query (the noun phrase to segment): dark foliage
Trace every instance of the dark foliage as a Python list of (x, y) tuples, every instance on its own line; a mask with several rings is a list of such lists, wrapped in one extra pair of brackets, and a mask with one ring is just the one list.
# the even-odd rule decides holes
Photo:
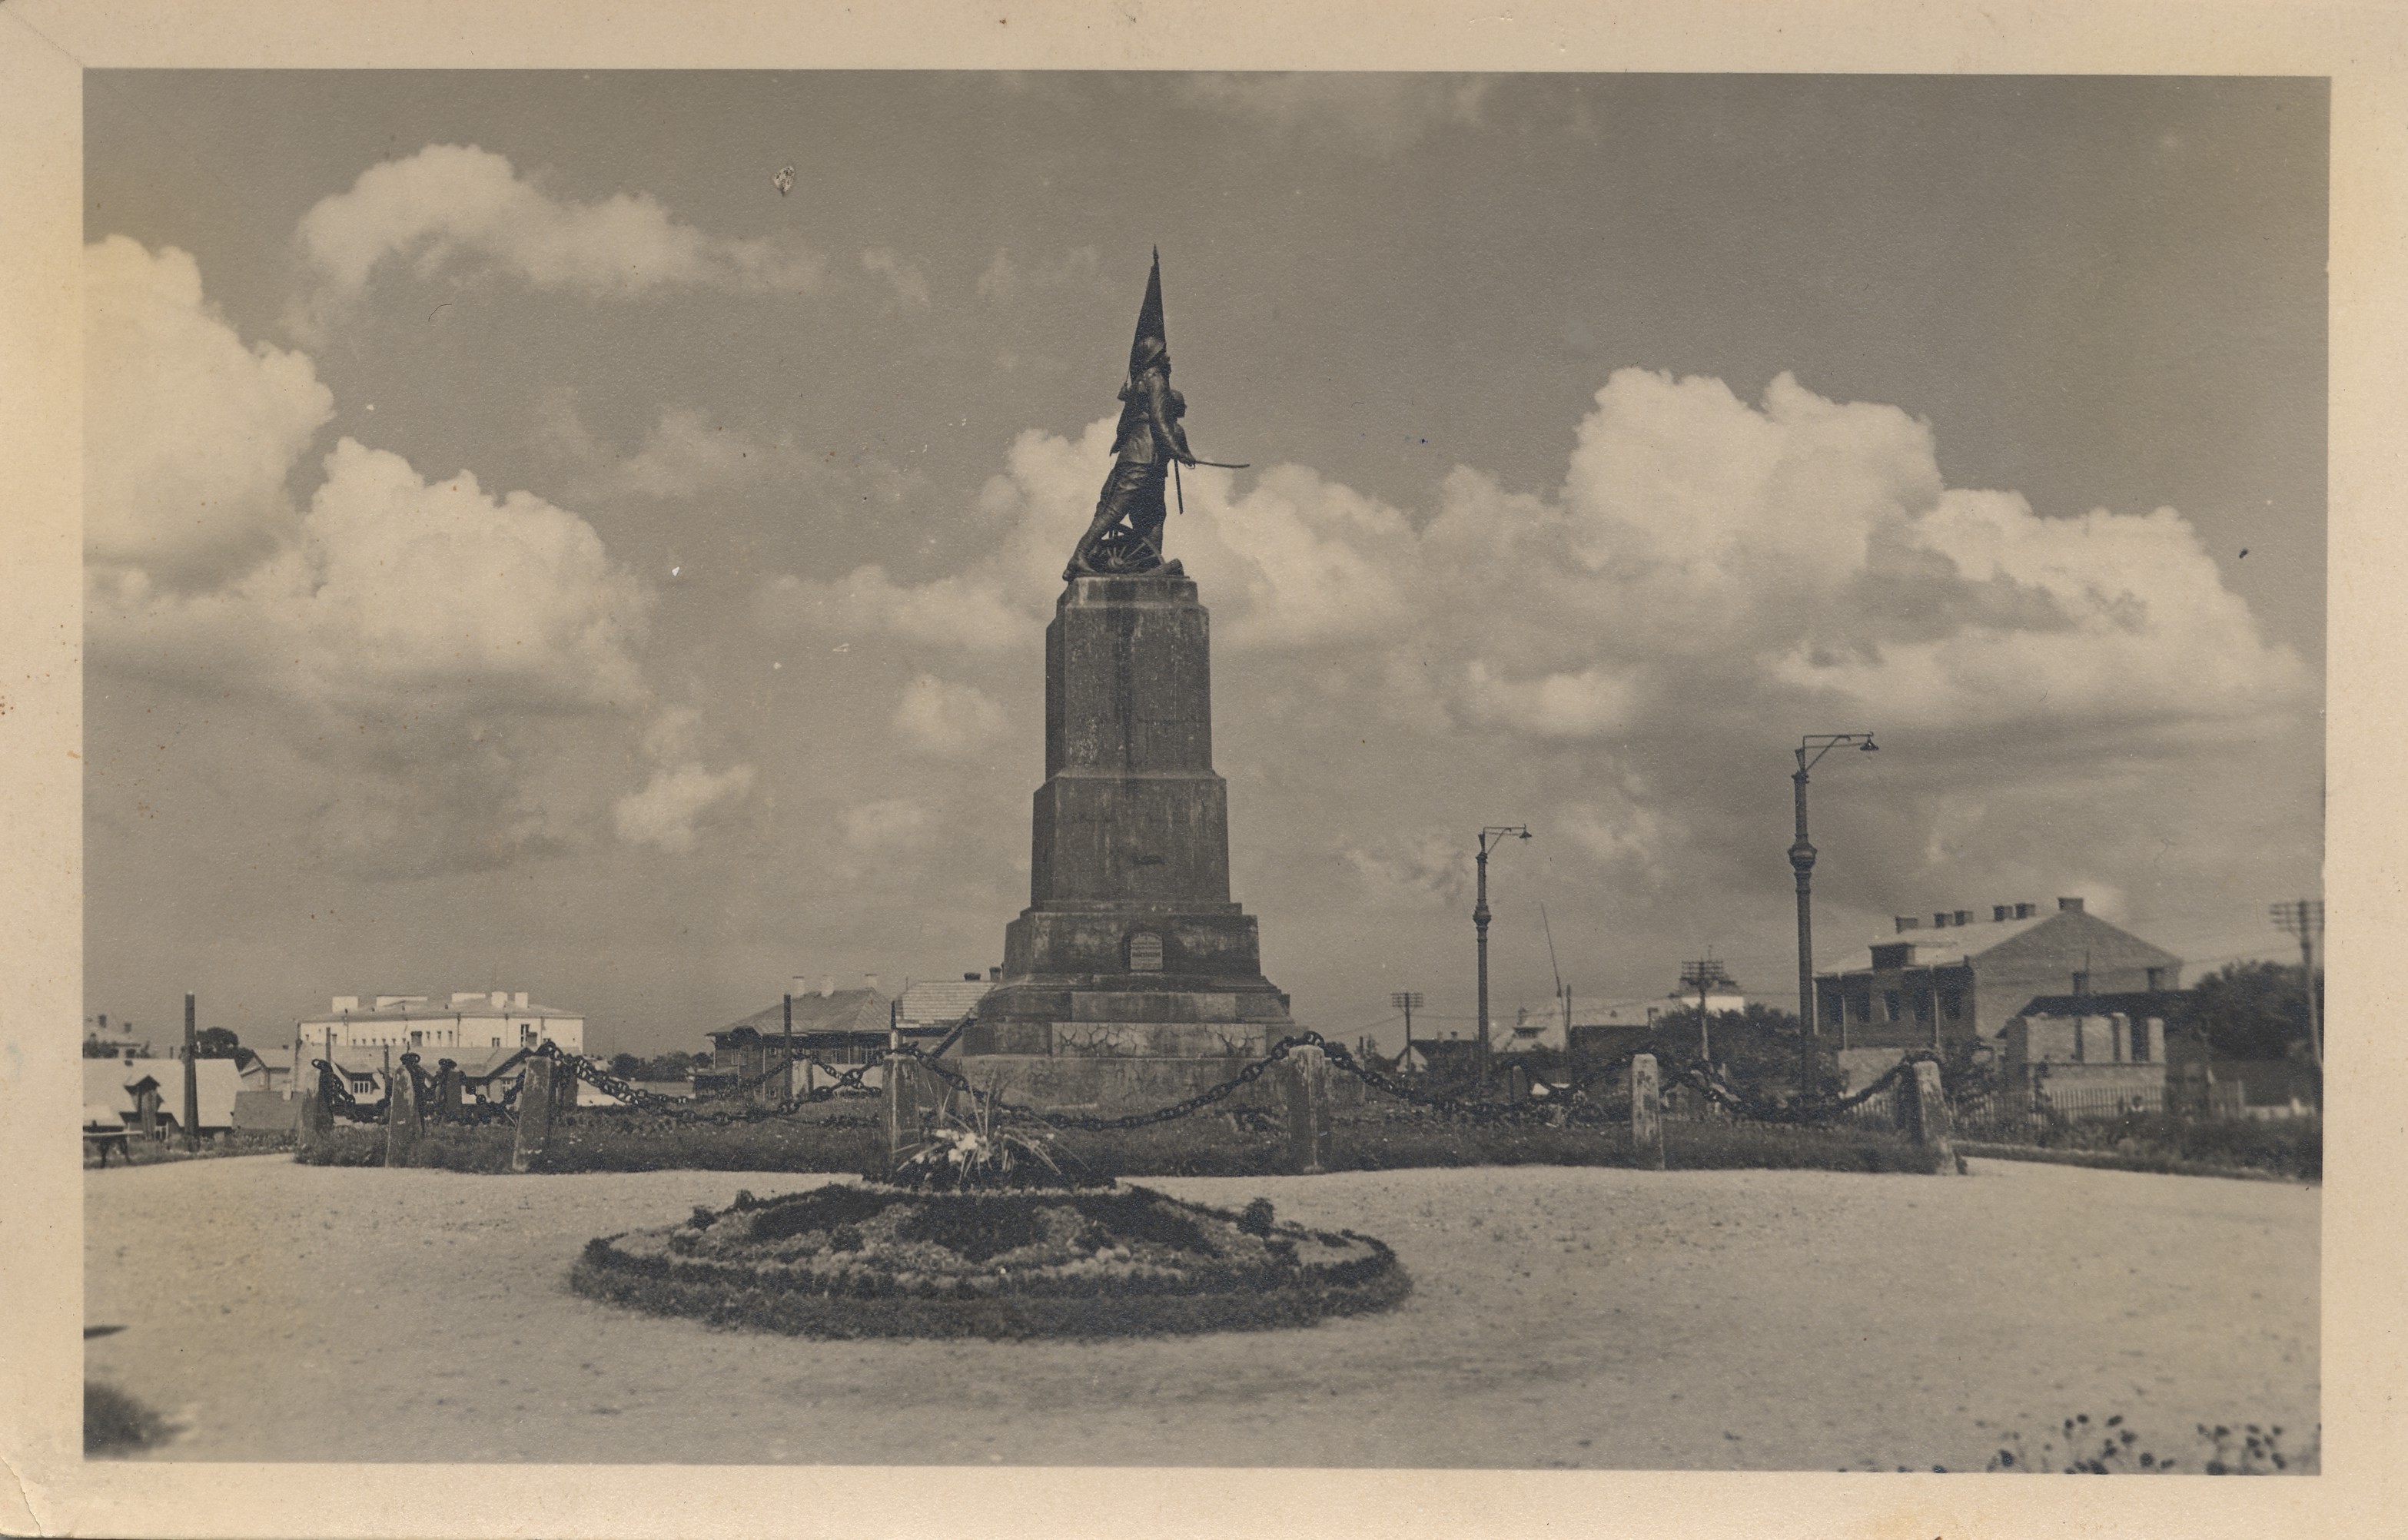
[(2312, 1117), (2268, 1119), (2189, 1119), (2140, 1112), (2114, 1119), (2062, 1119), (2032, 1125), (2011, 1145), (1961, 1141), (1968, 1153), (2014, 1159), (2057, 1159), (2119, 1169), (2193, 1175), (2255, 1173), (2304, 1180), (2321, 1180), (2321, 1119)]
[(1112, 1296), (993, 1296), (972, 1300), (856, 1297), (737, 1290), (611, 1266), (591, 1246), (570, 1273), (571, 1288), (580, 1294), (656, 1314), (700, 1318), (710, 1324), (829, 1338), (906, 1337), (1016, 1339), (1060, 1337), (1089, 1339), (1302, 1327), (1326, 1318), (1387, 1308), (1411, 1293), (1411, 1277), (1397, 1265), (1362, 1282), (1185, 1295), (1162, 1293)]
[(150, 1408), (111, 1386), (88, 1379), (84, 1387), (84, 1451), (87, 1457), (108, 1457), (136, 1452), (160, 1443), (170, 1431), (165, 1419)]
[(2180, 1023), (2170, 1023), (2203, 1041), (2218, 1054), (2231, 1058), (2266, 1060), (2306, 1056), (2311, 1034), (2307, 1004), (2298, 965), (2260, 961), (2229, 964), (2196, 981), (2188, 991), (2188, 1010)]

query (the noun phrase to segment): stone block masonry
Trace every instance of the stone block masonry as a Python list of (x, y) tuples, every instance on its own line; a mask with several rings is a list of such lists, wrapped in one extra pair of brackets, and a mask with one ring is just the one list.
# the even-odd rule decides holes
[[(1169, 1101), (1217, 1081), (1292, 1029), (1287, 998), (1261, 975), (1257, 924), (1229, 895), (1226, 786), (1211, 766), (1209, 617), (1190, 578), (1159, 574), (1069, 579), (1046, 634), (1046, 779), (1033, 798), (1030, 905), (1006, 928), (1003, 982), (984, 997), (961, 1046), (965, 1060), (1010, 1059), (1009, 1077), (1022, 1095), (1046, 1105), (1125, 1111), (1149, 1096)], [(1145, 1060), (1147, 1070), (1099, 1075), (1078, 1061)]]

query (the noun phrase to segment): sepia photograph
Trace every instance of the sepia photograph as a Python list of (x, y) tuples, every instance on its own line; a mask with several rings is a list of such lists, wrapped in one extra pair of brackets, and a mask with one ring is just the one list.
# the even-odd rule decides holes
[[(2065, 1476), (2256, 1476), (2313, 1495), (2328, 1467), (2327, 1037), (2340, 1138), (2378, 1006), (2325, 980), (2332, 619), (2345, 572), (2332, 463), (2337, 88), (2316, 72), (1194, 68), (1171, 54), (1130, 67), (84, 66), (75, 103), (80, 501), (58, 559), (79, 623), (68, 823), (81, 1018), (14, 1023), (11, 1051), (76, 1062), (79, 1159), (52, 1268), (79, 1305), (82, 1466), (108, 1490), (337, 1467), (452, 1491), (445, 1534), (525, 1522), (465, 1493), (550, 1466), (784, 1485), (838, 1468), (1504, 1480), (1572, 1472), (1964, 1478), (1961, 1513)], [(317, 1533), (400, 1533), (397, 1508), (319, 1515)], [(629, 1533), (722, 1533), (722, 1521), (652, 1510)]]

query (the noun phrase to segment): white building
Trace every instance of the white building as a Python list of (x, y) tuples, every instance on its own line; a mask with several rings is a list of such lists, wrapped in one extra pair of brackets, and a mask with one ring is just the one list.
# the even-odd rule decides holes
[(335, 996), (328, 1013), (303, 1019), (296, 1026), (304, 1053), (325, 1058), (347, 1050), (391, 1048), (395, 1055), (415, 1049), (429, 1065), (439, 1055), (467, 1062), (472, 1054), (482, 1060), (495, 1049), (535, 1046), (548, 1039), (567, 1052), (583, 1053), (584, 1017), (579, 1013), (530, 1003), (526, 991), (454, 991), (443, 1005), (425, 995)]

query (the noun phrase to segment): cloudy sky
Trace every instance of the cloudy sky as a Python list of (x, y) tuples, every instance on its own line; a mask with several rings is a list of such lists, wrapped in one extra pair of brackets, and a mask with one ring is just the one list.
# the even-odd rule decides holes
[(1491, 868), (1497, 1014), (1546, 1007), (1552, 982), (1541, 905), (1564, 977), (1584, 997), (1658, 994), (1708, 949), (1776, 1004), (1795, 990), (1788, 774), (1800, 733), (1875, 730), (1884, 752), (1827, 760), (1813, 780), (1818, 949), (1832, 963), (1899, 914), (2075, 894), (2202, 968), (2283, 949), (2265, 903), (2318, 891), (2323, 762), (2325, 93), (2313, 80), (111, 72), (87, 75), (88, 401), (87, 1009), (164, 1028), (194, 988), (208, 1020), (270, 1041), (332, 993), (509, 987), (586, 1012), (604, 1048), (682, 1047), (806, 976), (948, 977), (999, 962), (1002, 926), (1026, 901), (1029, 796), (1041, 777), (1042, 628), (1098, 486), (1148, 250), (1161, 247), (1170, 342), (1197, 452), (1256, 468), (1193, 475), (1168, 536), (1213, 614), (1217, 766), (1230, 782), (1233, 884), (1302, 1023), (1396, 1039), (1386, 993), (1418, 988), (1441, 1028), (1472, 1014), (1471, 848), (1483, 823), (1532, 826)]

